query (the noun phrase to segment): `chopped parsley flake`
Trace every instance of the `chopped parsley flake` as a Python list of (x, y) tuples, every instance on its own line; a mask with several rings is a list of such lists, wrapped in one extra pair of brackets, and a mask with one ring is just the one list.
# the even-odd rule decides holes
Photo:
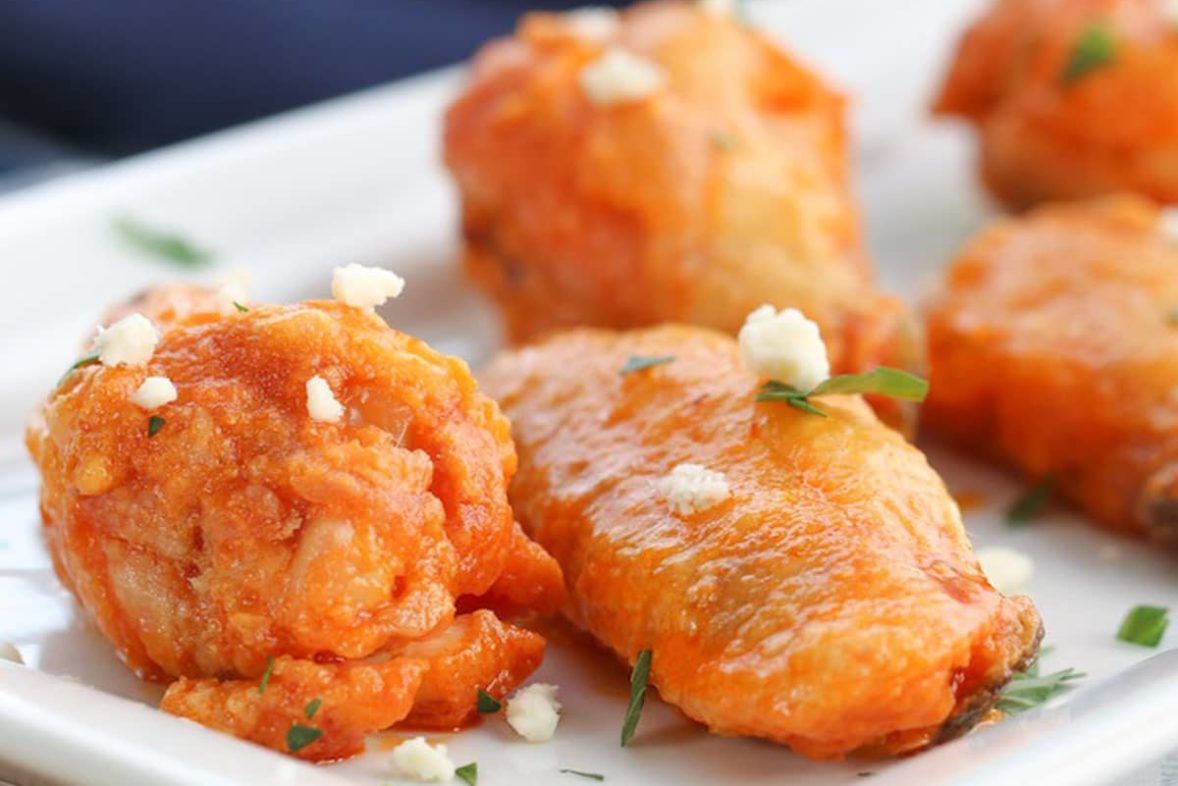
[(455, 769), (455, 775), (470, 786), (477, 786), (478, 774), (478, 767), (477, 762), (472, 762)]
[(502, 707), (502, 702), (498, 700), (480, 688), (477, 694), (477, 710), (480, 715), (484, 715), (493, 714), (499, 712)]
[(605, 781), (605, 776), (601, 774), (576, 770), (572, 769), (563, 768), (558, 771), (564, 774), (569, 774), (597, 781)]
[(1015, 526), (1026, 524), (1040, 514), (1046, 506), (1052, 495), (1054, 483), (1053, 477), (1049, 475), (1039, 480), (1036, 484), (1016, 500), (1006, 511), (1005, 518), (1008, 525)]
[(148, 428), (147, 433), (149, 438), (154, 437), (162, 428), (166, 423), (165, 419), (159, 416), (150, 416), (148, 423)]
[[(1016, 672), (1002, 689), (996, 707), (1008, 715), (1017, 714), (1037, 706), (1066, 691), (1072, 687), (1071, 683), (1087, 676), (1071, 667), (1043, 676), (1039, 672), (1039, 659), (1037, 658), (1024, 672)], [(1044, 647), (1039, 653), (1040, 657), (1051, 650)]]
[(258, 694), (261, 695), (265, 693), (271, 679), (275, 663), (273, 656), (268, 655), (266, 659), (266, 667), (264, 671), (258, 687)]
[(306, 719), (310, 721), (322, 704), (322, 698), (316, 698), (309, 702), (305, 709), (304, 714)]
[(195, 267), (210, 263), (213, 254), (199, 247), (178, 234), (150, 226), (132, 217), (124, 215), (115, 218), (114, 226), (119, 235), (129, 244), (150, 255), (187, 267)]
[(1070, 85), (1092, 72), (1110, 63), (1115, 58), (1117, 44), (1115, 32), (1110, 26), (1102, 22), (1095, 22), (1088, 25), (1076, 39), (1062, 74), (1062, 80), (1065, 85)]
[(791, 385), (772, 380), (764, 384), (756, 395), (756, 401), (780, 401), (805, 412), (826, 417), (827, 413), (811, 403), (809, 398), (827, 395), (874, 394), (899, 399), (920, 402), (926, 397), (929, 387), (927, 381), (917, 376), (901, 370), (887, 367), (880, 367), (866, 373), (839, 375), (827, 379), (808, 392), (804, 392)]
[(58, 381), (58, 386), (68, 378), (71, 373), (76, 370), (85, 367), (99, 363), (99, 359), (100, 355), (99, 351), (95, 350), (83, 356), (76, 361), (66, 370)]
[(1119, 640), (1147, 647), (1157, 647), (1161, 640), (1168, 626), (1168, 608), (1155, 606), (1137, 605), (1127, 614), (1118, 631), (1117, 636)]
[(671, 355), (663, 356), (639, 356), (635, 355), (629, 357), (618, 373), (623, 376), (652, 367), (669, 363), (675, 361), (676, 357)]
[(639, 652), (630, 676), (631, 690), (631, 695), (621, 734), (621, 746), (626, 747), (633, 737), (640, 719), (648, 684), (651, 665), (652, 651), (648, 649)]
[(250, 309), (237, 301), (233, 301), (233, 305), (237, 312), (242, 313), (247, 313)]
[(298, 751), (314, 742), (323, 736), (324, 732), (320, 728), (304, 726), (299, 724), (293, 724), (287, 732), (286, 739), (288, 750), (293, 753)]

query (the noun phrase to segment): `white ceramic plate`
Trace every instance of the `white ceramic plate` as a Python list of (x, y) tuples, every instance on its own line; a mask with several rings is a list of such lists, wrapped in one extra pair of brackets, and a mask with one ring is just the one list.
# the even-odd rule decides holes
[[(132, 679), (100, 636), (89, 629), (54, 577), (38, 535), (34, 477), (18, 441), (25, 417), (71, 359), (103, 306), (150, 282), (184, 274), (121, 246), (109, 221), (119, 211), (178, 228), (221, 253), (214, 276), (239, 267), (251, 271), (255, 298), (283, 301), (326, 295), (330, 267), (350, 261), (391, 266), (409, 279), (408, 293), (383, 313), (392, 324), (478, 364), (498, 345), (494, 315), (455, 273), (455, 203), (437, 158), (438, 120), (459, 74), (444, 72), (351, 97), (53, 183), (0, 200), (0, 369), (0, 639), (16, 643), (31, 669), (0, 665), (0, 778), (94, 784), (378, 784), (394, 781), (388, 750), (397, 735), (374, 739), (368, 755), (339, 765), (315, 769), (151, 710), (160, 690)], [(1059, 510), (1028, 528), (1008, 530), (999, 513), (1020, 491), (1009, 477), (933, 448), (932, 458), (955, 492), (980, 494), (985, 503), (965, 517), (977, 545), (1007, 544), (1034, 556), (1037, 573), (1028, 588), (1044, 617), (1052, 650), (1044, 668), (1078, 667), (1091, 687), (1045, 713), (1033, 713), (902, 763), (810, 763), (770, 744), (709, 736), (655, 699), (649, 701), (635, 745), (623, 751), (616, 744), (627, 696), (626, 673), (610, 658), (567, 631), (556, 630), (540, 678), (560, 685), (565, 712), (556, 740), (546, 745), (526, 745), (495, 720), (447, 740), (456, 763), (478, 760), (481, 784), (585, 783), (560, 768), (604, 773), (609, 784), (834, 784), (856, 782), (860, 772), (878, 772), (872, 783), (1161, 783), (1158, 769), (1128, 774), (1178, 744), (1178, 661), (1163, 656), (1136, 672), (1124, 671), (1154, 653), (1113, 639), (1122, 615), (1136, 603), (1178, 604), (1178, 575), (1173, 560), (1141, 544), (1120, 541)], [(929, 124), (924, 109), (950, 43), (977, 0), (764, 0), (752, 4), (752, 16), (849, 89), (856, 100), (859, 176), (870, 241), (886, 285), (914, 297), (990, 209), (974, 184), (970, 142), (963, 130)]]

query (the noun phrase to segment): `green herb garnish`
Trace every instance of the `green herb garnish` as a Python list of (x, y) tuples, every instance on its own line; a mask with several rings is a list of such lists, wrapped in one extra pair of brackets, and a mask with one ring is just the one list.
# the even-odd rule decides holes
[(233, 305), (237, 311), (237, 312), (242, 313), (247, 313), (250, 309), (237, 301), (233, 301)]
[(499, 712), (502, 707), (502, 702), (487, 693), (482, 688), (478, 688), (476, 707), (478, 712), (481, 715), (493, 714)]
[(154, 437), (162, 428), (166, 423), (165, 419), (159, 416), (150, 416), (148, 423), (148, 428), (147, 433), (149, 438)]
[(639, 651), (630, 677), (631, 695), (621, 734), (621, 746), (625, 747), (631, 740), (634, 735), (639, 721), (647, 690), (651, 665), (652, 653), (650, 649)]
[(1024, 672), (1016, 672), (1000, 692), (997, 708), (1008, 715), (1017, 714), (1042, 704), (1072, 687), (1069, 683), (1087, 676), (1070, 667), (1044, 676), (1039, 675), (1038, 660)]
[(212, 253), (195, 245), (181, 236), (172, 232), (155, 228), (129, 216), (124, 215), (114, 218), (114, 226), (119, 235), (129, 244), (153, 256), (188, 267), (193, 267), (206, 264), (212, 260)]
[(455, 771), (456, 776), (471, 786), (477, 786), (478, 774), (478, 766), (476, 761), (459, 767)]
[(829, 378), (808, 392), (801, 391), (791, 385), (772, 380), (764, 384), (756, 395), (756, 401), (782, 401), (800, 410), (825, 417), (827, 413), (810, 402), (809, 398), (827, 395), (874, 394), (900, 399), (919, 402), (924, 400), (928, 391), (928, 381), (909, 373), (895, 368), (879, 367), (867, 373), (840, 375)]
[(304, 712), (306, 719), (310, 720), (318, 710), (322, 704), (322, 698), (316, 698), (311, 701), (307, 705)]
[(669, 363), (675, 360), (675, 356), (667, 355), (669, 356), (630, 356), (619, 371), (620, 375), (624, 376), (634, 372)]
[(267, 655), (266, 662), (266, 667), (264, 671), (258, 687), (258, 694), (261, 695), (265, 692), (268, 686), (274, 669), (275, 661), (272, 655)]
[(1119, 640), (1147, 647), (1156, 647), (1160, 642), (1168, 626), (1168, 608), (1155, 606), (1137, 605), (1127, 614), (1118, 631), (1117, 636)]
[(286, 738), (287, 745), (290, 752), (296, 752), (309, 745), (322, 737), (324, 733), (322, 729), (314, 727), (305, 726), (298, 724), (293, 724), (287, 733)]
[(559, 769), (560, 773), (575, 775), (581, 777), (597, 781), (605, 781), (605, 776), (601, 774), (581, 771), (570, 769)]
[(59, 379), (57, 385), (60, 386), (69, 376), (74, 371), (81, 368), (99, 363), (100, 353), (97, 349), (76, 360), (63, 374)]
[(1025, 524), (1040, 514), (1049, 501), (1053, 493), (1054, 477), (1047, 475), (1042, 478), (1031, 488), (1016, 500), (1006, 511), (1005, 518), (1008, 525), (1015, 526)]
[(1115, 57), (1117, 44), (1115, 31), (1108, 25), (1102, 22), (1095, 22), (1087, 26), (1077, 38), (1061, 76), (1063, 83), (1068, 86), (1093, 71), (1110, 63)]

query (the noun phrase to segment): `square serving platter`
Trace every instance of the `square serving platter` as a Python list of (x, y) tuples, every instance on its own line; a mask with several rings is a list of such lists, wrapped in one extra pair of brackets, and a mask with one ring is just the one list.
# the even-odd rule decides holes
[[(58, 584), (39, 536), (35, 476), (21, 445), (24, 421), (67, 364), (104, 307), (145, 285), (189, 274), (129, 250), (112, 231), (112, 217), (123, 213), (180, 230), (217, 252), (217, 265), (198, 274), (211, 279), (244, 268), (255, 300), (289, 301), (326, 295), (332, 266), (352, 262), (389, 266), (409, 280), (406, 294), (381, 313), (391, 323), (479, 366), (500, 343), (495, 314), (457, 272), (456, 203), (439, 160), (440, 115), (463, 78), (456, 68), (369, 91), (0, 198), (0, 468), (0, 640), (16, 644), (28, 667), (0, 663), (0, 779), (22, 784), (150, 785), (397, 784), (389, 751), (403, 736), (392, 732), (372, 738), (367, 755), (336, 765), (314, 768), (155, 711), (161, 690), (132, 677)], [(1045, 708), (974, 733), (927, 754), (899, 762), (812, 763), (768, 743), (710, 736), (652, 696), (632, 747), (617, 746), (628, 690), (626, 672), (612, 657), (560, 622), (550, 624), (548, 658), (536, 678), (558, 684), (564, 711), (556, 739), (544, 745), (525, 744), (497, 720), (444, 739), (456, 764), (478, 761), (480, 785), (585, 783), (561, 768), (602, 773), (607, 784), (844, 784), (871, 772), (874, 784), (1112, 783), (1151, 786), (1178, 782), (1178, 764), (1162, 760), (1178, 741), (1178, 653), (1162, 652), (1178, 639), (1172, 632), (1155, 651), (1119, 642), (1113, 636), (1126, 610), (1139, 603), (1178, 606), (1178, 557), (1104, 533), (1074, 514), (1054, 508), (1031, 526), (1010, 529), (1001, 512), (1022, 490), (1016, 478), (926, 443), (932, 461), (958, 498), (981, 501), (965, 513), (975, 546), (1008, 545), (1033, 557), (1036, 572), (1027, 589), (1044, 617), (1050, 649), (1042, 668), (1074, 667), (1088, 675), (1083, 686)], [(884, 286), (917, 301), (964, 238), (995, 212), (975, 183), (971, 139), (963, 129), (930, 121), (925, 107), (958, 31), (980, 0), (751, 0), (749, 16), (847, 90), (854, 102), (855, 162), (869, 242)]]

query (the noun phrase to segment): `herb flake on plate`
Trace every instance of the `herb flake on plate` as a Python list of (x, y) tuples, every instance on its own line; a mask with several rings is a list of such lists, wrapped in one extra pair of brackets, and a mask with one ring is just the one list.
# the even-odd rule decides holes
[(249, 308), (237, 301), (232, 301), (232, 304), (238, 313), (247, 313), (249, 310)]
[(1016, 672), (1002, 689), (996, 707), (1008, 715), (1017, 714), (1040, 705), (1073, 687), (1070, 683), (1087, 676), (1071, 667), (1040, 677), (1038, 658), (1025, 672)]
[(126, 243), (157, 258), (172, 262), (185, 267), (196, 267), (212, 262), (213, 255), (177, 233), (152, 226), (128, 215), (121, 215), (114, 219), (115, 230)]
[(597, 781), (604, 781), (606, 777), (602, 774), (582, 771), (572, 769), (563, 768), (559, 770), (560, 773), (574, 775), (580, 777)]
[(1047, 475), (1042, 478), (1014, 502), (1007, 510), (1005, 514), (1006, 523), (1011, 526), (1018, 526), (1027, 524), (1041, 513), (1051, 498), (1053, 492), (1054, 480), (1053, 476)]
[(658, 356), (639, 356), (635, 355), (629, 357), (619, 371), (619, 375), (624, 376), (632, 373), (672, 362), (676, 359), (674, 355)]
[(1139, 605), (1132, 608), (1123, 621), (1117, 633), (1117, 639), (1142, 646), (1149, 647), (1157, 647), (1161, 640), (1168, 626), (1168, 608), (1148, 605)]
[(480, 687), (477, 693), (477, 699), (476, 704), (479, 715), (487, 715), (499, 712), (502, 707), (502, 702), (487, 693)]
[(648, 649), (639, 652), (630, 676), (631, 694), (621, 734), (621, 746), (626, 747), (633, 737), (639, 722), (646, 695), (651, 665), (652, 651)]
[(477, 786), (478, 776), (478, 767), (477, 762), (472, 762), (455, 769), (455, 775), (470, 786)]

